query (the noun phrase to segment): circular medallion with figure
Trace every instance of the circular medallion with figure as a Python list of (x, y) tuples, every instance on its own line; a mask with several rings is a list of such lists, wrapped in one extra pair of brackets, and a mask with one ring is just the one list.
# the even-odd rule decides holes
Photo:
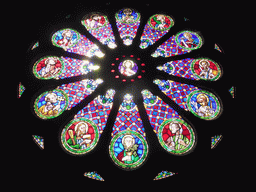
[(50, 79), (55, 78), (55, 77), (60, 75), (61, 74), (63, 69), (64, 69), (64, 63), (60, 58), (53, 56), (48, 56), (42, 58), (35, 63), (33, 67), (33, 72), (35, 76), (39, 79)]
[(158, 137), (159, 141), (163, 148), (172, 154), (177, 155), (182, 155), (187, 153), (191, 151), (195, 145), (195, 142), (196, 138), (194, 130), (192, 129), (190, 125), (183, 120), (181, 119), (173, 118), (165, 121), (161, 124), (159, 128)]
[(118, 133), (114, 136), (109, 147), (109, 150), (110, 156), (115, 163), (116, 164), (121, 167), (127, 169), (133, 169), (141, 165), (145, 160), (147, 156), (148, 152), (148, 146), (146, 141), (144, 137), (140, 134), (134, 131), (129, 130), (125, 130)]
[(80, 34), (76, 31), (72, 29), (64, 29), (57, 31), (52, 37), (52, 41), (53, 45), (57, 46), (58, 47), (63, 48), (65, 50), (69, 48), (74, 46), (78, 42), (80, 38)]
[(116, 14), (116, 20), (122, 23), (127, 24), (131, 24), (136, 22), (139, 21), (140, 17), (140, 14), (134, 10), (129, 8), (126, 8), (121, 10), (117, 13)]
[(81, 23), (87, 27), (89, 28), (87, 29), (97, 29), (101, 28), (106, 25), (107, 21), (106, 23), (107, 17), (103, 15), (100, 13), (92, 13), (87, 15), (82, 19)]
[(149, 20), (149, 25), (156, 30), (160, 31), (164, 31), (168, 30), (174, 25), (174, 21), (173, 20), (170, 16), (160, 14), (156, 14), (152, 16)]
[(181, 47), (186, 50), (194, 50), (200, 48), (202, 45), (202, 40), (200, 36), (196, 33), (191, 31), (183, 31), (179, 33), (176, 36), (175, 40), (177, 44)]
[(118, 68), (120, 73), (125, 76), (132, 76), (136, 74), (138, 70), (138, 67), (136, 63), (131, 60), (126, 60), (120, 63)]
[(73, 120), (66, 125), (61, 134), (61, 142), (63, 146), (69, 153), (81, 155), (87, 153), (93, 149), (96, 145), (99, 139), (99, 132), (96, 124), (91, 121), (91, 120), (83, 118), (79, 118)]
[(54, 118), (62, 114), (64, 110), (66, 110), (68, 103), (68, 98), (66, 94), (61, 90), (57, 89), (54, 90), (45, 92), (38, 96), (34, 103), (34, 109), (37, 116), (43, 119), (49, 119)]
[(221, 70), (219, 65), (217, 63), (210, 59), (204, 58), (199, 58), (194, 60), (191, 65), (191, 69), (194, 75), (199, 78), (204, 80), (208, 80), (215, 81), (219, 78), (221, 74)]
[(190, 93), (187, 100), (187, 105), (190, 111), (196, 116), (202, 119), (209, 120), (215, 119), (220, 113), (220, 105), (219, 101), (216, 96), (209, 92), (207, 91), (199, 90)]

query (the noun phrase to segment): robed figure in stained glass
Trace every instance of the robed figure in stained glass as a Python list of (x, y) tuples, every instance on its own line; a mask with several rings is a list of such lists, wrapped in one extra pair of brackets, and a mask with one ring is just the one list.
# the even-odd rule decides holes
[[(75, 149), (86, 149), (91, 143), (94, 137), (93, 136), (93, 132), (94, 134), (93, 128), (89, 128), (88, 124), (87, 123), (82, 121), (83, 122), (80, 122), (75, 126), (74, 131), (70, 129), (69, 131), (68, 129), (68, 134), (70, 138), (67, 141), (67, 142), (69, 145), (71, 147)], [(74, 133), (75, 131), (75, 135)]]
[[(170, 123), (168, 127), (167, 125), (166, 127), (163, 131), (163, 139), (168, 147), (173, 150), (181, 150), (185, 148), (186, 148), (189, 143), (190, 142), (188, 136), (187, 138), (186, 134), (182, 127), (180, 123), (174, 121)], [(184, 131), (184, 133), (182, 132)]]
[(62, 33), (62, 37), (64, 38), (58, 40), (57, 43), (59, 45), (63, 47), (70, 47), (68, 46), (72, 45), (72, 39), (73, 35), (71, 31), (70, 30), (66, 30)]
[(205, 60), (201, 60), (198, 65), (195, 65), (195, 70), (199, 76), (200, 77), (204, 79), (211, 79), (215, 78), (218, 74), (218, 72), (217, 67), (213, 64), (211, 65), (209, 61)]
[[(195, 108), (198, 115), (204, 117), (208, 117), (213, 115), (214, 114), (214, 110), (211, 105), (213, 104), (211, 103), (213, 102), (209, 101), (209, 97), (205, 94), (199, 94), (196, 99), (196, 103), (195, 101), (192, 101), (191, 103)], [(209, 105), (210, 102), (210, 107)]]
[(53, 57), (48, 57), (50, 58), (45, 59), (38, 63), (37, 68), (37, 72), (40, 76), (41, 77), (46, 78), (50, 78), (55, 76), (61, 69), (61, 63), (57, 58)]
[(91, 15), (89, 19), (86, 20), (87, 23), (90, 28), (95, 28), (95, 29), (103, 26), (105, 22), (105, 18), (102, 16), (98, 14), (94, 14), (92, 15)]
[(193, 38), (192, 34), (188, 32), (186, 32), (182, 35), (184, 36), (180, 38), (180, 41), (181, 45), (187, 48), (193, 48), (197, 46), (198, 44), (198, 43), (195, 38)]
[(122, 13), (122, 21), (126, 23), (130, 23), (135, 21), (133, 20), (135, 20), (133, 14), (132, 16), (133, 11), (130, 9), (124, 9)]
[(129, 164), (135, 163), (135, 162), (139, 160), (139, 157), (137, 153), (138, 146), (139, 145), (135, 144), (135, 138), (131, 135), (125, 135), (122, 139), (122, 143), (124, 147), (124, 150), (119, 153), (117, 157), (118, 160), (124, 163)]
[(65, 99), (61, 96), (57, 96), (57, 94), (53, 92), (48, 93), (45, 97), (45, 102), (44, 102), (45, 104), (41, 106), (38, 110), (38, 112), (45, 116), (54, 116), (58, 114), (60, 109), (60, 101), (62, 101)]
[(169, 19), (163, 15), (157, 15), (153, 17), (151, 21), (151, 24), (157, 29), (163, 30), (164, 29), (169, 27), (170, 23)]

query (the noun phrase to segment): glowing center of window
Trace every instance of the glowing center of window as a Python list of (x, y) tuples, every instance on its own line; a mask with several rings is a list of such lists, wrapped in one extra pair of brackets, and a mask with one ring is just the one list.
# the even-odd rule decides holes
[(120, 63), (118, 68), (121, 74), (125, 76), (131, 76), (136, 74), (138, 69), (138, 67), (136, 63), (135, 63), (131, 60), (126, 60)]

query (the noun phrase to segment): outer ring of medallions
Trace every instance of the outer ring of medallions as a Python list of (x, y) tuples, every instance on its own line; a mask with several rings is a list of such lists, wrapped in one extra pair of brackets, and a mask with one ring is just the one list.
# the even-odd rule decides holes
[[(114, 61), (109, 65), (111, 66), (110, 69), (111, 75), (117, 83), (121, 84), (120, 83), (124, 85), (124, 84), (136, 82), (140, 80), (143, 76), (145, 72), (146, 72), (144, 68), (145, 68), (145, 64), (140, 61), (142, 60), (138, 57), (133, 56), (135, 55), (121, 55), (123, 56), (116, 57)], [(125, 76), (122, 74), (120, 72), (118, 68), (120, 63), (126, 60), (132, 60), (138, 66), (138, 70), (137, 71), (134, 75), (130, 76)]]
[[(134, 131), (130, 130), (125, 130), (116, 134), (112, 139), (109, 146), (109, 156), (116, 166), (117, 166), (122, 169), (127, 171), (131, 171), (141, 167), (145, 162), (147, 158), (148, 154), (149, 147), (148, 146), (146, 139), (138, 133)], [(130, 134), (135, 135), (140, 139), (143, 144), (143, 153), (141, 158), (136, 162), (130, 165), (128, 165), (119, 161), (116, 157), (114, 153), (114, 146), (117, 139), (123, 135), (125, 135), (126, 134)]]

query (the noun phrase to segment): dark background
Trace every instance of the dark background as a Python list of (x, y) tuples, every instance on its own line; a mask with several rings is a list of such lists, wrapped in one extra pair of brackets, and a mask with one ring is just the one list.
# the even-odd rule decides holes
[[(172, 3), (151, 3), (129, 4), (109, 2), (105, 3), (96, 2), (89, 4), (84, 1), (84, 3), (49, 3), (37, 2), (29, 5), (22, 14), (17, 14), (16, 21), (17, 30), (21, 31), (22, 37), (17, 39), (17, 50), (21, 58), (12, 58), (16, 62), (17, 70), (16, 80), (17, 90), (19, 81), (27, 88), (20, 99), (16, 99), (18, 107), (16, 111), (19, 124), (19, 132), (21, 136), (19, 162), (17, 166), (19, 171), (27, 174), (23, 183), (24, 187), (44, 187), (49, 188), (62, 187), (66, 189), (89, 189), (90, 185), (118, 188), (121, 183), (122, 189), (138, 189), (146, 185), (169, 186), (169, 190), (174, 184), (178, 187), (200, 187), (207, 189), (217, 183), (222, 184), (227, 182), (228, 178), (235, 175), (234, 164), (234, 149), (236, 144), (232, 140), (239, 114), (236, 106), (238, 94), (234, 100), (228, 91), (233, 86), (237, 86), (236, 73), (237, 60), (234, 56), (240, 53), (234, 42), (235, 28), (239, 19), (234, 21), (234, 10), (229, 9), (227, 5), (206, 3), (202, 4), (193, 3), (177, 5)], [(69, 27), (76, 29), (82, 34), (87, 36), (93, 41), (95, 40), (80, 23), (81, 17), (87, 13), (97, 11), (107, 14), (114, 32), (116, 31), (114, 13), (125, 7), (135, 8), (141, 15), (141, 25), (137, 33), (142, 33), (144, 26), (150, 16), (157, 13), (167, 13), (175, 19), (174, 27), (170, 29), (170, 32), (156, 43), (156, 47), (173, 35), (184, 29), (189, 29), (193, 31), (198, 31), (202, 34), (204, 41), (202, 48), (185, 55), (176, 57), (171, 59), (180, 59), (188, 57), (207, 57), (216, 61), (221, 65), (224, 74), (217, 82), (208, 82), (200, 81), (193, 83), (199, 87), (214, 93), (220, 98), (223, 108), (221, 116), (215, 120), (209, 121), (201, 120), (190, 113), (179, 108), (162, 94), (153, 86), (149, 85), (151, 89), (170, 105), (174, 107), (185, 120), (192, 125), (197, 134), (197, 145), (193, 152), (184, 156), (174, 156), (166, 152), (160, 145), (145, 115), (145, 111), (140, 103), (140, 89), (147, 87), (152, 77), (152, 69), (164, 60), (155, 60), (148, 57), (153, 48), (142, 51), (137, 48), (140, 36), (135, 39), (133, 45), (126, 49), (122, 46), (122, 41), (116, 37), (116, 41), (123, 49), (119, 52), (108, 50), (106, 46), (97, 43), (107, 56), (103, 62), (110, 62), (118, 55), (131, 53), (142, 59), (146, 65), (146, 84), (138, 84), (139, 89), (127, 84), (125, 88), (135, 93), (144, 125), (149, 146), (149, 153), (146, 162), (136, 170), (130, 171), (123, 170), (116, 166), (109, 157), (108, 148), (111, 138), (111, 133), (119, 105), (122, 101), (122, 95), (115, 98), (114, 106), (104, 131), (96, 148), (87, 155), (79, 156), (70, 155), (63, 150), (59, 138), (63, 128), (73, 117), (78, 111), (100, 93), (105, 93), (107, 86), (99, 87), (94, 93), (73, 109), (65, 112), (57, 118), (49, 120), (40, 120), (33, 111), (33, 103), (36, 97), (43, 92), (69, 81), (43, 80), (36, 79), (32, 72), (32, 66), (40, 57), (48, 55), (67, 56), (83, 59), (84, 57), (66, 53), (61, 49), (52, 46), (50, 39), (53, 33), (62, 28)], [(153, 182), (154, 177), (163, 170), (171, 171), (177, 174), (169, 178)], [(105, 182), (89, 179), (83, 176), (84, 172), (96, 171), (104, 178)], [(223, 139), (215, 149), (210, 150), (211, 136), (223, 134)], [(45, 149), (41, 150), (32, 139), (32, 135), (39, 135), (44, 137)], [(103, 70), (98, 74), (107, 82), (112, 82), (107, 73), (103, 73), (107, 66), (103, 66)], [(154, 77), (166, 79), (181, 80), (158, 72)], [(222, 54), (213, 48), (216, 42), (223, 50)], [(31, 51), (32, 46), (39, 40), (39, 47)], [(112, 83), (112, 87), (123, 91), (117, 84)], [(184, 17), (190, 20), (184, 22)], [(187, 81), (188, 85), (194, 81)], [(79, 80), (79, 77), (72, 80)]]

